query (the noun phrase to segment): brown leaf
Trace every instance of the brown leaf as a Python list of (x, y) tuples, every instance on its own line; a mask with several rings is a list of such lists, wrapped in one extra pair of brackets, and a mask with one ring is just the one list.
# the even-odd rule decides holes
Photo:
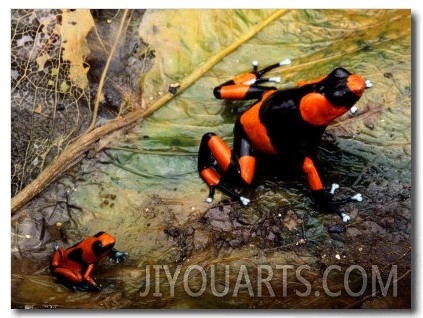
[(42, 104), (38, 105), (34, 111), (34, 113), (41, 114), (42, 114), (42, 105), (40, 105)]
[(376, 123), (381, 114), (383, 108), (383, 104), (373, 103), (367, 103), (363, 108), (359, 110), (357, 114), (353, 116), (349, 115), (345, 115), (338, 119), (331, 125), (326, 129), (325, 134), (339, 137), (348, 138), (352, 138), (360, 129), (360, 124), (363, 123), (366, 127), (370, 129), (374, 129)]
[(84, 89), (88, 86), (88, 80), (87, 75), (89, 68), (84, 66), (85, 57), (89, 54), (90, 51), (88, 47), (86, 38), (91, 29), (94, 27), (94, 22), (89, 10), (81, 9), (72, 11), (64, 10), (62, 18), (62, 25), (60, 26), (61, 42), (63, 50), (63, 59), (70, 62), (70, 73), (69, 77), (72, 83), (79, 88)]

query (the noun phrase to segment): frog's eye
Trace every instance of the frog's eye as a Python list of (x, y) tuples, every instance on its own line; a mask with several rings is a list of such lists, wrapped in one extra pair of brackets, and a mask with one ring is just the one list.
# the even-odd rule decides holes
[(343, 68), (337, 68), (331, 72), (333, 73), (329, 74), (331, 75), (337, 79), (345, 79), (349, 77), (352, 74), (345, 69)]
[(326, 96), (331, 103), (336, 106), (341, 106), (349, 108), (353, 106), (357, 101), (360, 97), (352, 92), (350, 90), (346, 85), (338, 85), (333, 91), (326, 95)]
[(109, 244), (105, 245), (100, 241), (94, 241), (92, 245), (92, 249), (93, 253), (97, 256), (100, 256), (111, 249), (114, 245), (114, 243)]

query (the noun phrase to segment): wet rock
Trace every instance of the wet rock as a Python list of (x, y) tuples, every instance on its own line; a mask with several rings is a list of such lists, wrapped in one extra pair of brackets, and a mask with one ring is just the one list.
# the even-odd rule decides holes
[(295, 229), (300, 225), (304, 222), (303, 221), (297, 217), (297, 216), (294, 211), (290, 210), (289, 210), (283, 220), (283, 225), (289, 229), (291, 231)]
[(206, 231), (200, 228), (201, 229), (196, 229), (194, 235), (193, 242), (195, 250), (200, 251), (204, 250), (208, 245), (210, 242), (209, 233)]
[(369, 231), (372, 233), (385, 234), (386, 232), (386, 230), (378, 224), (372, 221), (364, 221), (363, 224), (364, 225), (367, 227), (367, 231)]
[(346, 230), (347, 235), (351, 237), (355, 237), (361, 235), (362, 235), (362, 231), (361, 231), (356, 227), (348, 227)]
[(345, 232), (345, 226), (337, 224), (336, 224), (334, 225), (333, 225), (328, 228), (328, 232), (331, 233), (339, 234)]

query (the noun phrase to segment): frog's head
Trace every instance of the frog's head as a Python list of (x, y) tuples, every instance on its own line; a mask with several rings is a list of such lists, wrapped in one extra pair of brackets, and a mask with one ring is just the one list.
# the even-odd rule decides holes
[(336, 68), (325, 78), (324, 83), (324, 92), (326, 97), (333, 105), (338, 106), (343, 106), (349, 109), (358, 101), (364, 92), (366, 88), (371, 87), (371, 82), (365, 80), (362, 76), (355, 74), (350, 73), (350, 72), (343, 68)]
[(106, 254), (114, 247), (116, 241), (114, 237), (111, 235), (105, 232), (100, 232), (96, 234), (93, 237), (97, 238), (96, 239), (92, 244), (92, 250), (95, 255), (99, 258), (103, 257)]

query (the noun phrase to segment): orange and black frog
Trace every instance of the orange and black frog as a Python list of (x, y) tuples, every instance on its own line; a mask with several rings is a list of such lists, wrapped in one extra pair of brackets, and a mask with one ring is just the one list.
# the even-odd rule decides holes
[(255, 173), (257, 159), (266, 156), (272, 156), (280, 162), (296, 162), (305, 175), (318, 207), (322, 210), (337, 213), (346, 223), (351, 218), (335, 207), (351, 201), (361, 201), (361, 194), (337, 201), (333, 200), (334, 191), (338, 186), (334, 184), (331, 190), (326, 192), (315, 164), (317, 156), (319, 142), (324, 131), (331, 122), (348, 111), (357, 112), (355, 104), (359, 100), (366, 88), (372, 87), (372, 83), (359, 75), (353, 74), (343, 68), (336, 68), (327, 75), (315, 80), (298, 82), (296, 87), (280, 90), (276, 88), (260, 84), (266, 82), (281, 82), (279, 77), (262, 77), (265, 73), (273, 69), (291, 63), (288, 59), (258, 70), (257, 62), (253, 62), (253, 70), (238, 76), (214, 88), (213, 93), (217, 99), (236, 100), (257, 100), (254, 104), (239, 116), (234, 128), (233, 150), (218, 136), (211, 132), (203, 135), (198, 154), (198, 170), (201, 177), (209, 187), (210, 191), (207, 201), (212, 203), (215, 187), (246, 205), (250, 203), (249, 199), (234, 192), (221, 180), (239, 181), (248, 185), (252, 183)]
[(53, 273), (63, 285), (73, 290), (101, 290), (102, 286), (94, 281), (90, 275), (98, 262), (107, 256), (116, 263), (119, 263), (128, 257), (128, 253), (117, 251), (114, 247), (116, 241), (113, 236), (105, 232), (100, 232), (92, 236), (88, 237), (76, 244), (66, 249), (57, 245), (51, 261), (51, 268)]

